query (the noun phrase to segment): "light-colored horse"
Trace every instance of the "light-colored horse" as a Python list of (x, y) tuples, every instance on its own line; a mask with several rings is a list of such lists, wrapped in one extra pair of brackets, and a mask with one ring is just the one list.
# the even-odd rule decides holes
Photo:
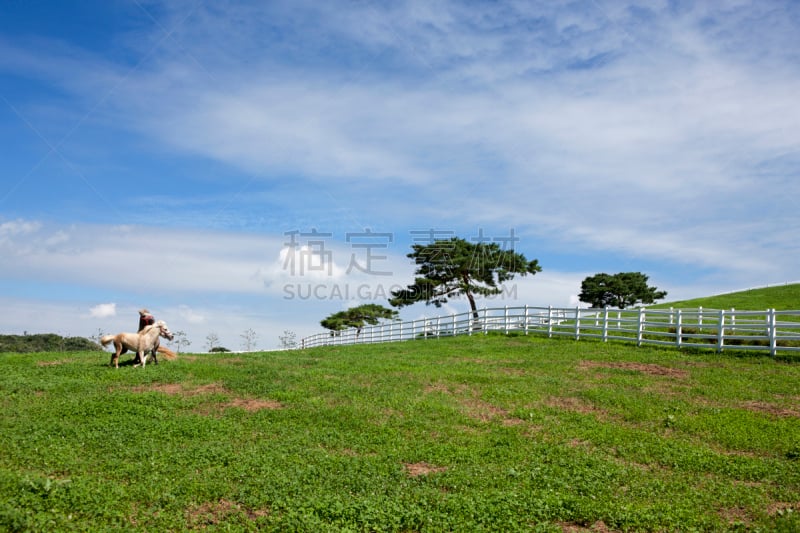
[(171, 341), (174, 337), (164, 321), (160, 320), (154, 324), (147, 326), (138, 333), (121, 333), (114, 335), (106, 335), (100, 338), (100, 342), (104, 347), (113, 342), (116, 352), (112, 355), (110, 364), (118, 368), (119, 355), (129, 350), (136, 352), (140, 362), (134, 366), (145, 366), (148, 353), (152, 354), (155, 364), (159, 364), (156, 353), (160, 351), (169, 359), (175, 359), (175, 354), (165, 348), (160, 348), (159, 341), (159, 337), (163, 337)]

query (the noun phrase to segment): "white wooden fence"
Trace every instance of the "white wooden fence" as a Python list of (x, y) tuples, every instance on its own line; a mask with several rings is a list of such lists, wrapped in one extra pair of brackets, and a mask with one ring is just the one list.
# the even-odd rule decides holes
[(608, 308), (602, 309), (538, 307), (527, 306), (526, 307), (482, 308), (475, 317), (471, 312), (406, 321), (397, 321), (365, 327), (359, 332), (355, 329), (317, 334), (301, 339), (299, 348), (402, 341), (416, 339), (433, 339), (446, 336), (486, 334), (490, 332), (517, 333), (569, 337), (577, 340), (585, 338), (631, 342), (641, 345), (658, 345), (688, 348), (712, 349), (721, 352), (726, 349), (765, 351), (774, 356), (780, 352), (800, 352), (800, 311), (755, 311), (698, 309), (654, 309), (640, 308), (620, 310)]

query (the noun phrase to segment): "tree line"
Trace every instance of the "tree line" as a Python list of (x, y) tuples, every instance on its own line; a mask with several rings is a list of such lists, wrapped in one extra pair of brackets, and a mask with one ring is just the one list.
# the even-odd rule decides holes
[(6, 335), (0, 335), (0, 352), (19, 353), (42, 352), (50, 352), (101, 351), (102, 349), (98, 344), (93, 341), (83, 337), (64, 337), (60, 335), (52, 333), (44, 334)]

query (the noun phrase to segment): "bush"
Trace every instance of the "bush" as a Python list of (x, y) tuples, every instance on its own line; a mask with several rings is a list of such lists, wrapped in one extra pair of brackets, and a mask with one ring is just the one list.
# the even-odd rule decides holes
[(230, 350), (224, 347), (219, 346), (217, 347), (213, 347), (210, 351), (210, 353), (215, 353), (230, 352)]

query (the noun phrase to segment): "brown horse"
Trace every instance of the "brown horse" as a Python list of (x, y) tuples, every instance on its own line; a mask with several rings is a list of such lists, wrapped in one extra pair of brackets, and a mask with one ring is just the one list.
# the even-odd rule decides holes
[(175, 353), (159, 345), (159, 336), (171, 341), (174, 337), (164, 321), (159, 320), (155, 324), (147, 326), (139, 333), (121, 333), (114, 335), (106, 335), (100, 338), (100, 342), (104, 347), (113, 342), (116, 352), (112, 355), (110, 364), (118, 368), (119, 355), (129, 350), (136, 352), (140, 363), (134, 366), (145, 366), (148, 353), (152, 354), (155, 364), (158, 364), (156, 352), (160, 352), (170, 359), (175, 359)]

